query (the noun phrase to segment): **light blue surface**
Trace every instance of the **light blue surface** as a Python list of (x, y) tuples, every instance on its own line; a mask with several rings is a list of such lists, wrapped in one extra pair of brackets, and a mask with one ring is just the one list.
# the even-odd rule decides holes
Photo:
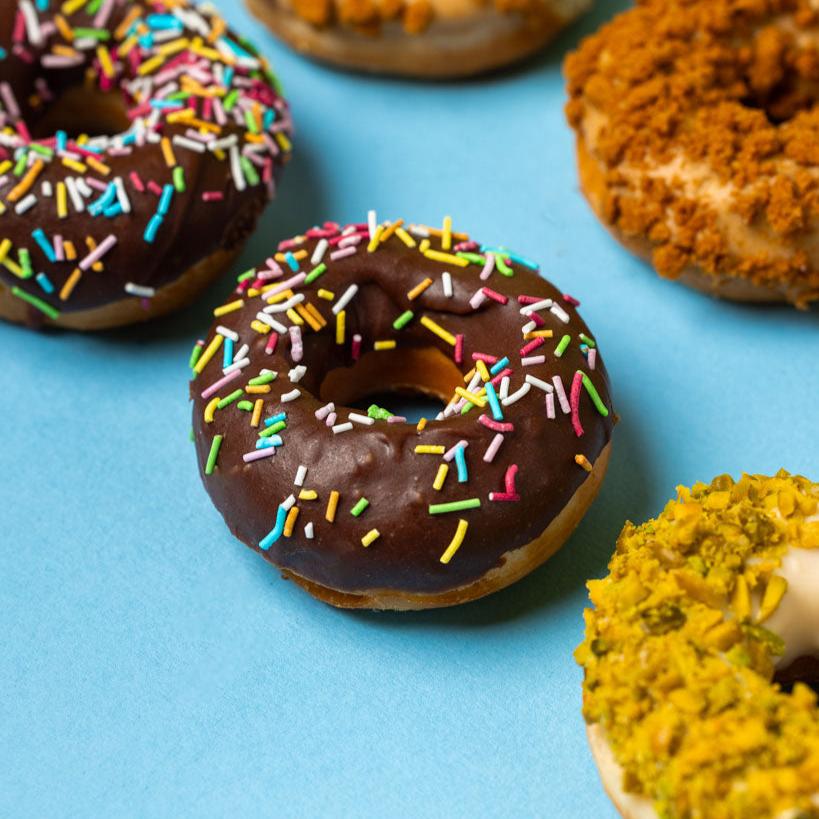
[(744, 470), (771, 471), (783, 466), (819, 477), (817, 315), (721, 304), (659, 279), (610, 240), (578, 194), (570, 133), (563, 120), (560, 63), (566, 50), (622, 4), (601, 2), (597, 12), (572, 29), (538, 61), (512, 73), (468, 83), (425, 85), (340, 74), (290, 55), (237, 4), (223, 4), (230, 20), (252, 35), (272, 59), (294, 104), (296, 156), (274, 204), (237, 267), (261, 261), (277, 240), (322, 219), (359, 220), (370, 206), (384, 215), (436, 222), (448, 211), (478, 238), (506, 243), (542, 263), (555, 282), (580, 297), (611, 374), (619, 415), (613, 461), (599, 500), (564, 550), (545, 567), (503, 594), (457, 610), (403, 616), (340, 613), (313, 601), (231, 537), (200, 485), (189, 437), (186, 358), (224, 284), (182, 316), (144, 328), (96, 336), (40, 335), (0, 325), (3, 367), (0, 460), (0, 816), (101, 816), (614, 817), (587, 751), (580, 711), (580, 674), (571, 653), (582, 637), (585, 578), (602, 575), (623, 520), (651, 517), (678, 484)]

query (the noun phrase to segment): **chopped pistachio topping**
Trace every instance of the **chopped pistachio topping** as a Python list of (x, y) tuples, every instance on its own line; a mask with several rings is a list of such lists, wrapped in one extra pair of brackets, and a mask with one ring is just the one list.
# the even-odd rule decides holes
[(819, 819), (819, 714), (816, 693), (800, 682), (788, 694), (773, 682), (775, 660), (785, 650), (783, 640), (764, 626), (787, 592), (786, 580), (776, 572), (788, 547), (819, 549), (819, 485), (781, 471), (774, 477), (744, 475), (737, 483), (726, 475), (688, 489), (681, 487), (659, 517), (637, 526), (627, 522), (619, 538), (607, 578), (587, 584), (595, 609), (586, 611), (586, 637), (575, 656), (585, 670), (584, 713), (587, 722), (600, 724), (624, 773), (624, 789), (651, 798), (659, 817), (708, 817), (712, 819), (775, 817), (783, 813)]

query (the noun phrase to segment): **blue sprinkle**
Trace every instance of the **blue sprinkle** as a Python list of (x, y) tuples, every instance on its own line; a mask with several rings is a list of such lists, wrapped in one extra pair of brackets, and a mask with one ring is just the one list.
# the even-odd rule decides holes
[(49, 0), (36, 0), (36, 6), (39, 12), (43, 12), (47, 11), (49, 6)]
[(32, 232), (32, 236), (43, 251), (49, 262), (54, 263), (56, 262), (56, 255), (52, 245), (45, 233), (41, 228), (37, 228)]
[(264, 113), (263, 118), (263, 130), (268, 130), (273, 123), (276, 119), (276, 113), (275, 109), (271, 108), (267, 108)]
[(278, 448), (283, 445), (283, 440), (279, 435), (275, 434), (265, 438), (257, 440), (255, 447), (257, 449), (262, 449), (274, 447)]
[(174, 192), (174, 188), (172, 184), (164, 184), (157, 209), (157, 213), (162, 216), (167, 215)]
[(223, 83), (226, 88), (229, 88), (232, 82), (235, 71), (234, 67), (229, 67), (225, 69), (223, 76)]
[(56, 133), (56, 144), (58, 152), (64, 152), (67, 147), (67, 133), (63, 130), (58, 130)]
[(494, 420), (499, 421), (503, 420), (503, 412), (496, 392), (494, 386), (490, 381), (485, 383), (486, 394), (492, 413)]
[(275, 525), (271, 532), (262, 539), (259, 544), (259, 548), (266, 551), (282, 536), (287, 515), (287, 511), (284, 507), (279, 505), (277, 512)]
[(234, 341), (230, 338), (225, 337), (223, 345), (223, 367), (227, 367), (232, 363), (234, 354)]
[(457, 469), (458, 479), (459, 483), (464, 483), (468, 481), (468, 473), (465, 455), (465, 447), (462, 445), (458, 445), (455, 450), (455, 460)]
[(111, 205), (105, 208), (103, 212), (103, 215), (108, 218), (113, 218), (122, 213), (122, 208), (119, 202), (116, 202)]
[(153, 243), (159, 228), (162, 223), (162, 218), (158, 213), (152, 217), (147, 226), (143, 237), (146, 242)]
[(159, 30), (178, 29), (182, 28), (180, 21), (172, 15), (168, 14), (161, 14), (156, 13), (147, 15), (147, 23), (151, 28)]
[(281, 412), (277, 414), (268, 418), (264, 422), (266, 427), (272, 426), (273, 424), (286, 420), (286, 412)]
[(96, 200), (89, 205), (87, 209), (92, 216), (97, 216), (103, 212), (108, 207), (114, 203), (116, 199), (116, 187), (112, 181), (108, 186), (103, 194)]
[(290, 251), (285, 252), (285, 258), (289, 266), (294, 272), (298, 272), (299, 268), (299, 264), (298, 262)]
[(0, 60), (4, 60), (7, 56), (8, 52), (5, 48), (0, 47)]
[(48, 294), (52, 294), (55, 289), (53, 284), (48, 277), (44, 272), (37, 273), (36, 280), (43, 291)]
[(509, 363), (509, 358), (505, 356), (498, 361), (490, 368), (490, 374), (495, 375), (505, 368)]

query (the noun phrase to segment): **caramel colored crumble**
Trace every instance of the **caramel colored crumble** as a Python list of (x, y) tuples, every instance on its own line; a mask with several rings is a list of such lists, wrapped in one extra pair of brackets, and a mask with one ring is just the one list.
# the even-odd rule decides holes
[[(569, 123), (585, 138), (590, 117), (602, 114), (607, 123), (591, 147), (595, 157), (609, 172), (603, 216), (627, 237), (648, 238), (654, 249), (654, 263), (661, 274), (673, 277), (691, 265), (717, 276), (740, 276), (762, 286), (792, 285), (798, 301), (819, 300), (819, 269), (810, 265), (802, 247), (819, 222), (819, 16), (809, 0), (644, 0), (587, 39), (566, 61)], [(731, 189), (732, 200), (724, 206), (763, 235), (793, 251), (773, 258), (768, 253), (742, 251), (730, 241), (725, 225), (711, 205), (683, 192), (680, 184), (657, 190), (637, 175), (616, 174), (623, 166), (638, 170), (669, 164), (680, 152), (694, 163), (703, 164), (715, 180)]]
[(586, 636), (575, 657), (585, 670), (584, 713), (587, 722), (600, 724), (624, 773), (624, 789), (650, 798), (661, 818), (704, 817), (711, 819), (758, 819), (785, 815), (814, 819), (819, 816), (819, 713), (815, 692), (800, 682), (788, 694), (773, 682), (774, 661), (784, 650), (783, 640), (764, 626), (787, 592), (786, 580), (776, 573), (787, 548), (819, 548), (819, 485), (782, 471), (772, 478), (746, 475), (736, 482), (726, 475), (679, 491), (660, 516), (637, 527), (628, 522), (619, 538), (607, 578), (587, 584), (595, 608), (586, 612)]
[(426, 0), (411, 0), (408, 4), (404, 12), (403, 19), (403, 26), (405, 31), (410, 34), (418, 34), (424, 31), (431, 23), (433, 16), (433, 10), (431, 4)]

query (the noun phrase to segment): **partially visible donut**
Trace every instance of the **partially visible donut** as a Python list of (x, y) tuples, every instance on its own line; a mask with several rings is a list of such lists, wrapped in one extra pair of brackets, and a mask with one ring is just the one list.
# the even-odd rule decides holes
[(659, 517), (636, 527), (628, 522), (619, 538), (608, 578), (588, 583), (594, 609), (586, 612), (586, 636), (576, 655), (584, 670), (584, 710), (591, 746), (605, 786), (623, 816), (632, 819), (703, 817), (710, 819), (780, 819), (819, 816), (819, 712), (816, 693), (804, 682), (816, 682), (819, 653), (819, 484), (781, 472), (773, 477), (745, 475), (736, 483), (727, 475), (689, 489), (681, 488)]
[[(284, 242), (266, 264), (243, 275), (236, 291), (216, 313), (207, 340), (194, 348), (193, 423), (198, 460), (205, 487), (233, 533), (319, 599), (340, 607), (406, 609), (453, 605), (491, 593), (530, 572), (563, 544), (594, 498), (605, 472), (614, 420), (605, 370), (594, 341), (576, 311), (576, 302), (537, 275), (535, 264), (504, 248), (480, 244), (452, 231), (450, 219), (439, 229), (404, 225), (402, 220), (377, 224), (373, 213), (367, 224), (326, 225)], [(434, 420), (411, 424), (383, 409), (355, 410), (349, 404), (377, 392), (410, 390), (438, 397), (446, 407)]]
[(0, 317), (33, 325), (50, 324), (91, 331), (162, 315), (190, 301), (239, 251), (274, 188), (278, 172), (289, 154), (291, 124), (287, 106), (265, 60), (210, 7), (195, 7), (186, 0), (68, 0), (62, 4), (24, 0), (0, 0), (0, 177)]
[(568, 120), (576, 132), (580, 183), (597, 216), (627, 248), (650, 260), (660, 274), (721, 297), (746, 301), (787, 301), (804, 308), (819, 297), (819, 6), (808, 0), (643, 0), (582, 43), (565, 63), (569, 95)]
[(429, 78), (460, 77), (484, 72), (522, 59), (538, 50), (590, 5), (591, 0), (246, 0), (251, 11), (292, 47), (309, 56), (352, 69)]

